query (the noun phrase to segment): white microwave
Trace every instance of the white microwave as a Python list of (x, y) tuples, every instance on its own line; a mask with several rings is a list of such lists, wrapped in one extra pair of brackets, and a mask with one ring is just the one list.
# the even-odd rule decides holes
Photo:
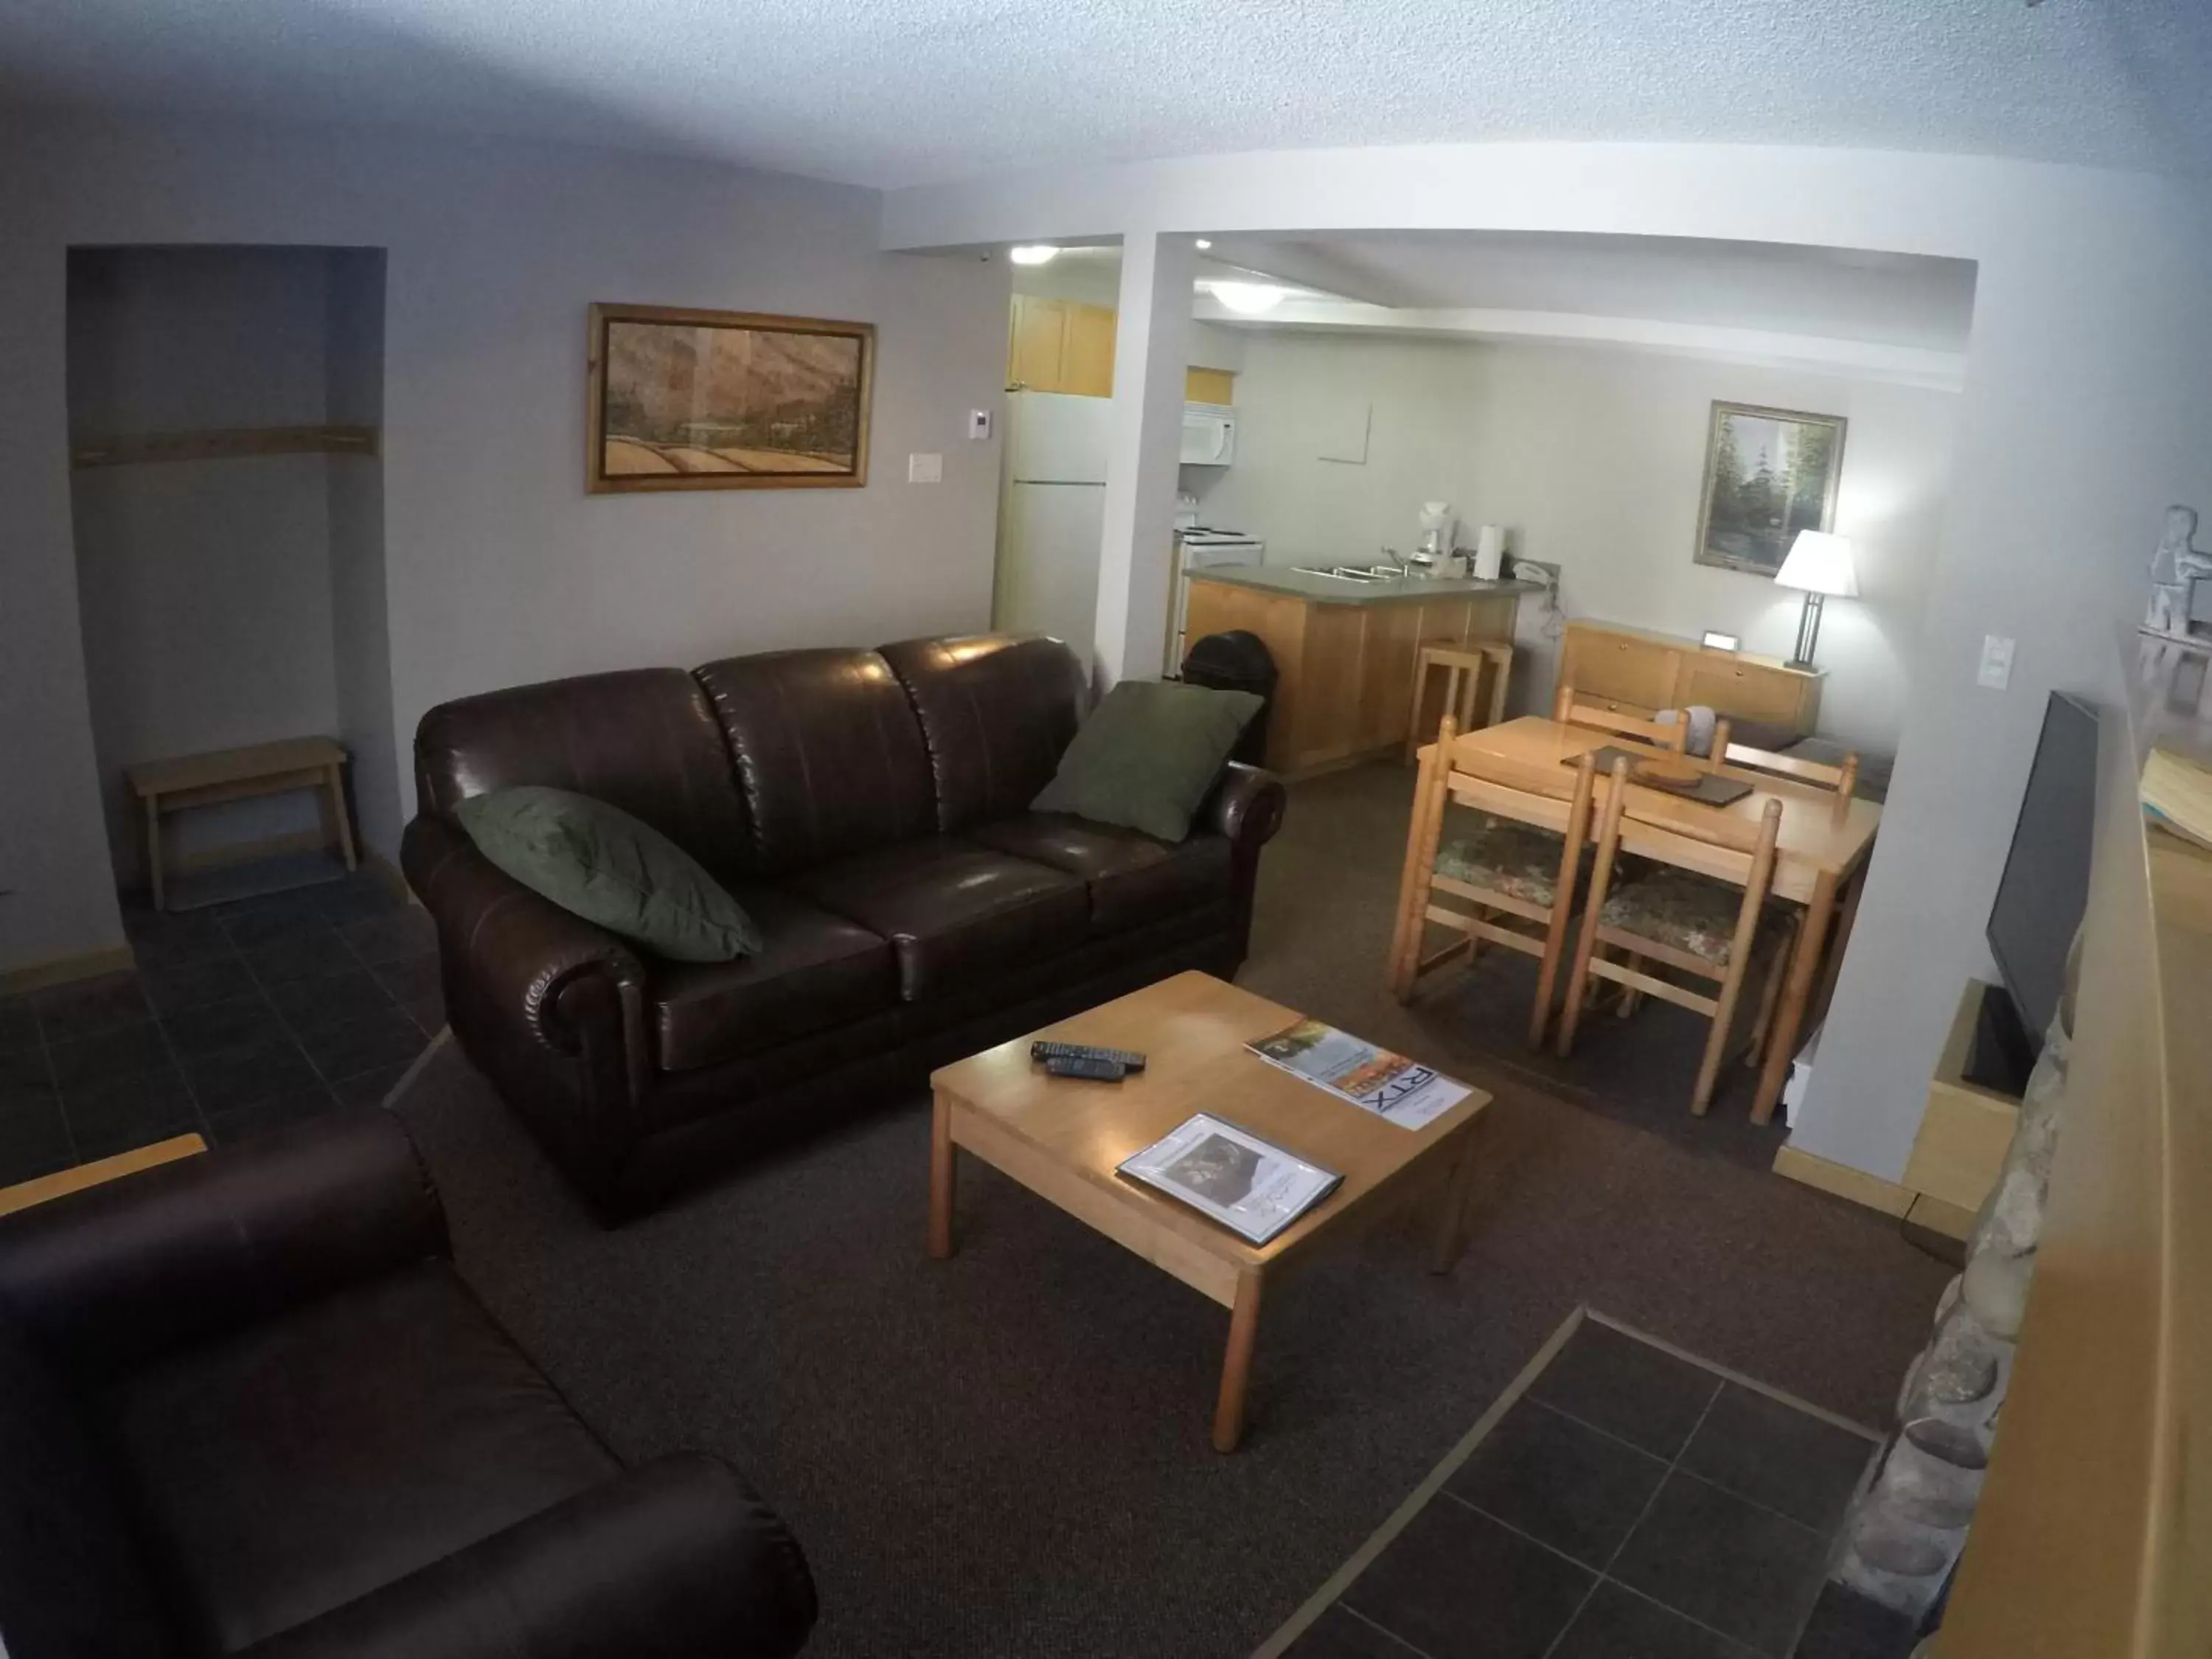
[(1237, 419), (1235, 409), (1224, 405), (1193, 403), (1186, 404), (1183, 417), (1180, 459), (1182, 464), (1225, 466), (1233, 462)]

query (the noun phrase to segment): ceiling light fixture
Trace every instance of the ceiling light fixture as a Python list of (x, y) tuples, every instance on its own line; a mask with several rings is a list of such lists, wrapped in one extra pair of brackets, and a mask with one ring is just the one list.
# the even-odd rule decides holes
[(1046, 264), (1054, 259), (1060, 251), (1056, 246), (1040, 244), (1012, 246), (1009, 257), (1014, 264), (1027, 266), (1037, 266)]
[(1212, 244), (1211, 240), (1204, 238), (1200, 238), (1195, 240), (1194, 246), (1200, 251), (1206, 251), (1212, 249)]
[(1211, 290), (1215, 299), (1226, 308), (1241, 314), (1257, 315), (1271, 311), (1286, 297), (1285, 289), (1271, 284), (1219, 281), (1212, 283)]

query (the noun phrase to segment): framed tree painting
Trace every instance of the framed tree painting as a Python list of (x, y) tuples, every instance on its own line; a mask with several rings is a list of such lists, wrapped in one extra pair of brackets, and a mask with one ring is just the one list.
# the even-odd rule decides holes
[(874, 339), (872, 325), (755, 313), (595, 304), (590, 309), (589, 492), (611, 493), (736, 489), (858, 487), (866, 483)]
[(1800, 530), (1832, 530), (1847, 424), (1844, 417), (1716, 401), (1712, 410), (1695, 555), (1696, 562), (1771, 576), (1779, 568)]

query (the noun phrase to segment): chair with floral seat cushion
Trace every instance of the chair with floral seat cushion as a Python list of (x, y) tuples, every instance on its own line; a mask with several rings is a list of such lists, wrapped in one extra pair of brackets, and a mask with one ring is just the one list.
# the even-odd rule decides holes
[[(1604, 979), (1704, 1014), (1712, 1024), (1692, 1094), (1692, 1110), (1700, 1116), (1708, 1110), (1744, 988), (1755, 965), (1764, 962), (1766, 974), (1749, 1040), (1753, 1051), (1763, 1048), (1797, 921), (1794, 912), (1768, 903), (1782, 805), (1770, 799), (1756, 823), (1718, 813), (1686, 817), (1674, 803), (1652, 800), (1629, 788), (1626, 757), (1616, 762), (1596, 842), (1597, 849), (1558, 1040), (1560, 1055), (1571, 1053), (1592, 978)], [(1654, 963), (1716, 986), (1711, 994), (1656, 976), (1646, 966)], [(1623, 875), (1626, 846), (1652, 863), (1650, 868)], [(1626, 963), (1607, 959), (1607, 948), (1627, 953)]]
[[(1392, 990), (1401, 1002), (1409, 1001), (1421, 975), (1493, 943), (1538, 957), (1541, 964), (1528, 1038), (1531, 1048), (1540, 1046), (1566, 945), (1587, 844), (1595, 790), (1594, 762), (1585, 753), (1573, 769), (1541, 766), (1469, 747), (1455, 749), (1456, 721), (1448, 710), (1434, 746), (1423, 751), (1391, 962)], [(1456, 937), (1435, 953), (1423, 957), (1424, 932), (1431, 921), (1449, 928)], [(1472, 810), (1467, 826), (1447, 842), (1443, 838), (1446, 811), (1453, 805)]]

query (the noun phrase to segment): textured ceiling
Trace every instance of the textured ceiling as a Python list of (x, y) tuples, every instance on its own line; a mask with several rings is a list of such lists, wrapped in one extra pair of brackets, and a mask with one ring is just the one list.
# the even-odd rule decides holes
[(0, 6), (0, 104), (215, 112), (255, 118), (369, 122), (578, 140), (732, 161), (883, 187), (1014, 168), (1255, 149), (1512, 138), (1753, 142), (1966, 152), (2167, 171), (2212, 173), (2211, 0), (5, 0)]

